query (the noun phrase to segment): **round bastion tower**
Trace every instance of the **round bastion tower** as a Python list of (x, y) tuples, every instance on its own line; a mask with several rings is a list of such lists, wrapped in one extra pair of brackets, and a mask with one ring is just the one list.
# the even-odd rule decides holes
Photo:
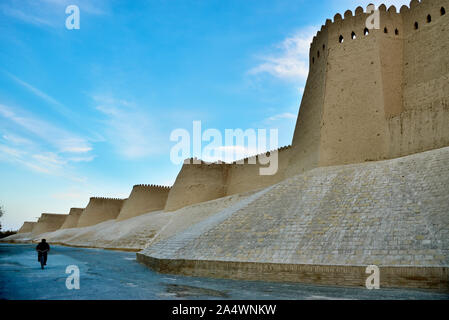
[(314, 38), (310, 48), (310, 69), (293, 138), (289, 172), (298, 173), (317, 167), (355, 163), (393, 158), (442, 147), (449, 145), (449, 31), (449, 0), (412, 0), (409, 7), (403, 6), (399, 11), (393, 6), (387, 9), (385, 5), (378, 7), (379, 29), (367, 29), (367, 20), (373, 17), (373, 12), (368, 13), (359, 7), (353, 12), (348, 9), (343, 16), (336, 14), (333, 21), (328, 19)]

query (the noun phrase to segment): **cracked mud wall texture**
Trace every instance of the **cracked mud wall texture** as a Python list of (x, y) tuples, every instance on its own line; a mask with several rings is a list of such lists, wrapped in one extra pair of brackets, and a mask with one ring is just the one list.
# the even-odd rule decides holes
[(145, 249), (142, 254), (158, 259), (226, 261), (293, 264), (366, 266), (372, 264), (383, 266), (417, 266), (440, 267), (449, 265), (449, 171), (447, 165), (449, 161), (449, 147), (397, 159), (370, 163), (332, 167), (318, 168), (286, 180), (259, 193), (246, 205), (231, 212), (217, 214), (185, 231)]

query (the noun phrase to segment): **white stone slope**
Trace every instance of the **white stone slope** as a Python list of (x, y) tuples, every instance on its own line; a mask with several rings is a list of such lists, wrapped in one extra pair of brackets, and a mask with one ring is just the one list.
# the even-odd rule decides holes
[(175, 259), (297, 264), (366, 266), (372, 264), (387, 266), (449, 266), (449, 147), (391, 160), (333, 167), (318, 168), (285, 180), (235, 205), (172, 237), (149, 246), (141, 254), (162, 259)]
[(245, 194), (235, 195), (202, 203), (189, 206), (173, 212), (165, 212), (161, 211), (153, 212), (125, 220), (120, 221), (110, 220), (92, 226), (80, 228), (61, 229), (56, 231), (37, 235), (30, 233), (17, 234), (3, 239), (3, 241), (22, 242), (39, 241), (44, 238), (50, 243), (55, 243), (73, 246), (91, 247), (117, 249), (139, 250), (144, 248), (149, 244), (156, 243), (161, 240), (178, 233), (220, 211), (246, 198), (254, 192), (250, 192)]

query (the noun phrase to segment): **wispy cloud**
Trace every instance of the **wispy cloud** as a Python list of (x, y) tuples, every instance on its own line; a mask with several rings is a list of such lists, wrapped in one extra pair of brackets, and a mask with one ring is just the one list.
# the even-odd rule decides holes
[(0, 154), (4, 154), (13, 157), (21, 157), (24, 153), (23, 151), (9, 147), (10, 146), (2, 145), (0, 143)]
[(18, 164), (27, 168), (33, 171), (46, 174), (51, 174), (51, 169), (47, 166), (41, 161), (34, 161), (30, 158), (30, 154), (22, 150), (17, 149), (1, 144), (0, 145), (0, 161), (8, 162)]
[(15, 110), (5, 105), (0, 104), (0, 116), (19, 127), (27, 131), (31, 134), (44, 140), (57, 148), (59, 152), (78, 153), (85, 153), (93, 149), (92, 148), (87, 140), (77, 136), (63, 129), (57, 127), (49, 123), (23, 113), (20, 114)]
[(99, 95), (95, 95), (93, 98), (96, 105), (96, 110), (100, 112), (104, 117), (102, 122), (107, 141), (115, 147), (118, 153), (129, 159), (137, 159), (160, 153), (162, 147), (160, 134), (155, 121), (151, 117), (144, 109), (126, 100), (113, 98), (109, 96)]
[(32, 141), (30, 140), (14, 134), (8, 133), (3, 135), (3, 139), (15, 145), (28, 145), (32, 144)]
[(62, 192), (53, 194), (50, 196), (54, 199), (63, 200), (69, 200), (71, 201), (81, 199), (88, 199), (90, 195), (86, 192), (79, 191), (77, 190), (72, 190), (74, 191)]
[(82, 182), (86, 180), (85, 178), (73, 173), (70, 164), (72, 162), (77, 162), (70, 158), (64, 157), (56, 153), (39, 150), (36, 145), (28, 149), (19, 149), (0, 143), (0, 161), (7, 162), (19, 165), (32, 171), (44, 174), (63, 177), (76, 182)]
[(23, 22), (39, 26), (53, 26), (53, 23), (49, 20), (45, 18), (37, 16), (31, 13), (15, 8), (14, 8), (4, 4), (0, 6), (2, 13), (13, 18), (23, 21)]
[(95, 15), (104, 15), (107, 11), (107, 7), (108, 1), (102, 0), (94, 0), (96, 1), (88, 0), (75, 0), (77, 1), (71, 0), (40, 0), (43, 2), (53, 7), (60, 7), (65, 8), (69, 5), (77, 5), (80, 9), (80, 11), (90, 14)]
[(296, 120), (297, 117), (298, 116), (292, 113), (286, 112), (284, 113), (277, 114), (266, 119), (268, 121), (289, 120)]
[(40, 90), (34, 86), (26, 82), (14, 75), (10, 73), (5, 71), (4, 73), (6, 74), (13, 80), (18, 84), (46, 102), (51, 106), (53, 110), (66, 117), (67, 118), (73, 118), (74, 114), (69, 108), (46, 93)]
[(90, 162), (94, 160), (95, 158), (94, 154), (89, 156), (86, 156), (70, 157), (67, 159), (71, 162)]
[(47, 152), (43, 154), (38, 154), (32, 155), (32, 158), (42, 163), (56, 165), (62, 165), (66, 163), (66, 161), (60, 158), (57, 154), (51, 152)]
[[(2, 123), (2, 133), (0, 141), (0, 160), (20, 165), (36, 172), (66, 177), (75, 181), (84, 181), (84, 179), (73, 173), (73, 164), (80, 162), (88, 162), (94, 160), (94, 155), (90, 154), (92, 148), (87, 140), (35, 117), (22, 111), (0, 104), (0, 123)], [(22, 132), (26, 137), (22, 135), (14, 132)], [(4, 130), (11, 130), (12, 132)]]
[(23, 0), (19, 1), (7, 0), (0, 4), (0, 12), (4, 15), (21, 21), (30, 24), (40, 27), (64, 28), (64, 23), (67, 16), (65, 13), (65, 8), (69, 5), (77, 5), (80, 9), (81, 15), (85, 14), (96, 15), (102, 15), (108, 13), (108, 1), (104, 0), (98, 0), (94, 1), (88, 0), (43, 0), (39, 1), (31, 0)]
[(304, 81), (307, 77), (308, 73), (310, 44), (318, 29), (315, 27), (307, 27), (297, 32), (292, 36), (285, 39), (280, 43), (275, 45), (275, 49), (274, 52), (264, 55), (259, 58), (262, 62), (257, 66), (248, 71), (248, 74), (253, 75), (261, 74), (265, 73), (280, 79), (297, 82)]

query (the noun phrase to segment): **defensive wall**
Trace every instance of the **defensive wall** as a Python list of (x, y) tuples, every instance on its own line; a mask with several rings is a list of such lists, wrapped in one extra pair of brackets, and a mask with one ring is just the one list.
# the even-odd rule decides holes
[(61, 214), (43, 213), (42, 214), (40, 218), (39, 218), (37, 222), (34, 226), (32, 230), (32, 234), (35, 236), (43, 233), (50, 232), (60, 229), (68, 215)]
[[(168, 192), (164, 210), (169, 211), (234, 194), (256, 190), (246, 201), (225, 209), (174, 236), (156, 243), (138, 254), (138, 259), (159, 271), (206, 276), (288, 281), (312, 281), (316, 283), (344, 285), (361, 285), (363, 267), (369, 264), (379, 265), (384, 275), (383, 285), (434, 288), (448, 287), (449, 180), (447, 166), (449, 158), (449, 46), (449, 0), (412, 0), (409, 7), (379, 6), (380, 28), (367, 30), (366, 22), (370, 14), (361, 7), (327, 20), (310, 45), (310, 67), (291, 146), (278, 150), (279, 168), (274, 176), (259, 175), (260, 164), (249, 164), (252, 159), (230, 164), (207, 163), (183, 165), (174, 185)], [(82, 227), (117, 218), (124, 207), (122, 220), (148, 207), (162, 207), (161, 196), (154, 203), (137, 190), (126, 209), (124, 199), (92, 198), (80, 216), (77, 226)], [(43, 214), (32, 232), (46, 232), (57, 224), (47, 222)]]
[(171, 187), (152, 185), (134, 185), (128, 199), (125, 202), (117, 218), (118, 221), (124, 220), (143, 214), (159, 210), (163, 210), (166, 204), (167, 198)]
[(286, 167), (288, 165), (290, 145), (271, 152), (270, 157), (273, 152), (277, 152), (278, 162), (278, 169), (276, 174), (272, 175), (260, 175), (259, 169), (269, 166), (259, 163), (259, 155), (231, 163), (208, 163), (201, 161), (201, 164), (194, 164), (191, 158), (189, 163), (183, 165), (180, 172), (177, 177), (175, 182), (168, 195), (165, 211), (173, 211), (186, 206), (240, 193), (242, 193), (263, 188), (283, 180)]
[(269, 187), (169, 238), (150, 246), (138, 254), (138, 259), (158, 271), (168, 273), (241, 279), (305, 282), (311, 282), (332, 285), (364, 286), (367, 275), (362, 273), (368, 265), (378, 265), (381, 270), (381, 287), (416, 287), (449, 290), (449, 169), (449, 147), (396, 159), (339, 166), (316, 168), (295, 176)]
[(19, 229), (18, 233), (27, 233), (32, 232), (33, 229), (36, 224), (36, 222), (24, 222), (21, 228)]
[(80, 217), (78, 222), (77, 227), (85, 227), (93, 225), (109, 220), (116, 219), (120, 212), (125, 201), (124, 199), (111, 198), (91, 197), (89, 203), (83, 211)]
[(359, 7), (353, 12), (349, 10), (342, 16), (338, 13), (332, 21), (328, 19), (314, 38), (310, 48), (310, 68), (293, 139), (291, 156), (287, 176), (317, 167), (388, 159), (443, 147), (449, 145), (449, 41), (448, 33), (449, 29), (448, 0), (414, 0), (407, 6), (402, 6), (399, 13), (393, 5), (388, 10), (384, 4), (379, 7), (380, 19), (380, 29), (366, 30), (366, 20), (371, 15)]
[(449, 54), (449, 14), (445, 14), (449, 6), (449, 0), (414, 0), (407, 6), (401, 7), (399, 13), (396, 7), (381, 5), (378, 9), (380, 20), (379, 29), (367, 29), (366, 20), (372, 15), (359, 6), (354, 12), (347, 10), (343, 17), (337, 13), (333, 20), (328, 19), (311, 43), (309, 72), (292, 142), (292, 147), (279, 152), (279, 170), (275, 176), (260, 176), (258, 165), (238, 164), (187, 164), (183, 166), (169, 195), (165, 211), (172, 211), (186, 205), (214, 199), (236, 193), (258, 189), (281, 181), (285, 178), (318, 167), (358, 163), (388, 159), (439, 148), (449, 146)]
[(76, 228), (78, 224), (79, 219), (84, 209), (82, 208), (71, 208), (69, 214), (61, 227), (61, 229)]

